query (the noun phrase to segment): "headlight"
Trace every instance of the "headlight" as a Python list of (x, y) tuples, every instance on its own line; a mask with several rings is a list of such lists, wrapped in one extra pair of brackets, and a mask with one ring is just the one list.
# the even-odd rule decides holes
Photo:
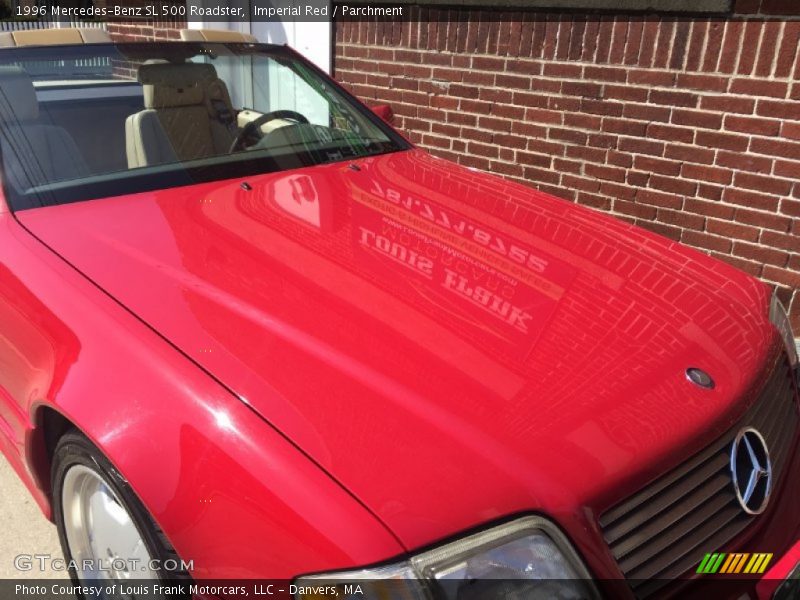
[[(338, 599), (427, 600), (432, 597), (454, 600), (578, 600), (599, 598), (589, 574), (565, 537), (552, 523), (542, 518), (531, 516), (511, 522), (414, 556), (410, 560), (377, 568), (302, 577), (296, 580), (295, 597), (299, 600), (310, 600), (326, 586), (335, 587)], [(354, 586), (360, 586), (360, 596)]]
[(784, 340), (791, 365), (798, 366), (798, 357), (797, 348), (789, 318), (781, 302), (776, 295), (773, 294), (770, 307), (770, 320), (779, 332)]

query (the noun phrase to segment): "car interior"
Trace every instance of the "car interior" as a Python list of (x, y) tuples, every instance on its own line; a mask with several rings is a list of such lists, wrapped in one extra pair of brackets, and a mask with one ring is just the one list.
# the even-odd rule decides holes
[[(110, 95), (101, 90), (121, 81), (99, 83), (94, 94), (91, 82), (76, 80), (53, 90), (50, 86), (34, 84), (30, 75), (21, 67), (0, 68), (0, 124), (2, 128), (2, 149), (10, 169), (10, 183), (23, 189), (61, 178), (61, 174), (104, 173), (222, 155), (232, 151), (232, 145), (241, 131), (264, 114), (250, 109), (234, 110), (228, 88), (211, 64), (187, 62), (179, 64), (150, 59), (136, 69), (136, 81)], [(32, 46), (110, 42), (108, 35), (100, 29), (65, 28), (0, 33), (0, 47)], [(234, 42), (244, 43), (255, 42), (254, 37), (240, 32), (186, 29), (181, 31), (181, 40), (188, 41)], [(275, 119), (261, 128), (264, 133), (290, 121)], [(26, 137), (18, 135), (20, 126), (35, 133)], [(74, 93), (65, 93), (67, 86)]]
[[(352, 107), (292, 55), (272, 54), (235, 45), (221, 52), (213, 44), (221, 40), (229, 42), (231, 33), (188, 30), (181, 34), (188, 45), (126, 45), (83, 49), (72, 54), (66, 61), (40, 49), (13, 52), (0, 68), (0, 156), (6, 176), (4, 182), (15, 210), (107, 196), (228, 177), (234, 168), (251, 173), (313, 165), (402, 147)], [(65, 42), (59, 30), (42, 30), (30, 36), (1, 37), (0, 46), (46, 46)], [(95, 42), (98, 29), (86, 34), (71, 28), (68, 35)], [(233, 32), (239, 43), (250, 44), (250, 38)]]

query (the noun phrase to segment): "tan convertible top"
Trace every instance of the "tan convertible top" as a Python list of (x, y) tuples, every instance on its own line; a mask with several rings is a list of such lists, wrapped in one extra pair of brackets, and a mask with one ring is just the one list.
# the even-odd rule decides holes
[(207, 29), (180, 29), (181, 40), (185, 41), (200, 42), (219, 42), (242, 43), (257, 43), (256, 37), (250, 34), (229, 30)]
[[(49, 28), (45, 29), (24, 30), (9, 32), (0, 32), (0, 47), (36, 46), (99, 43), (109, 43), (113, 41), (105, 30), (93, 28)], [(180, 36), (182, 41), (207, 42), (257, 43), (256, 37), (250, 34), (236, 31), (216, 29), (180, 29)]]
[(9, 32), (0, 32), (0, 47), (37, 46), (75, 44), (102, 43), (110, 43), (111, 39), (105, 30), (93, 28), (51, 28), (45, 29), (24, 30)]

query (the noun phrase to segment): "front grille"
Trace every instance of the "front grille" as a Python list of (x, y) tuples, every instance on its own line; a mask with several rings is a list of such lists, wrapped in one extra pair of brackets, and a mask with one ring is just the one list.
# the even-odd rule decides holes
[(773, 467), (773, 486), (778, 486), (798, 429), (798, 413), (794, 401), (790, 371), (784, 360), (779, 360), (757, 401), (738, 426), (701, 452), (602, 515), (600, 521), (604, 537), (637, 598), (649, 598), (673, 580), (695, 570), (704, 553), (721, 548), (746, 528), (752, 518), (741, 509), (734, 492), (729, 469), (731, 445), (740, 427), (752, 426), (761, 432), (769, 448)]

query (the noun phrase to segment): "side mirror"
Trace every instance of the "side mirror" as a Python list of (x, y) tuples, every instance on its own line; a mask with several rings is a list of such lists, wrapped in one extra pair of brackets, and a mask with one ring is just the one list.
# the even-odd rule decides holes
[(384, 121), (389, 124), (393, 124), (394, 118), (394, 114), (393, 110), (390, 105), (386, 104), (383, 104), (370, 107), (373, 112)]

